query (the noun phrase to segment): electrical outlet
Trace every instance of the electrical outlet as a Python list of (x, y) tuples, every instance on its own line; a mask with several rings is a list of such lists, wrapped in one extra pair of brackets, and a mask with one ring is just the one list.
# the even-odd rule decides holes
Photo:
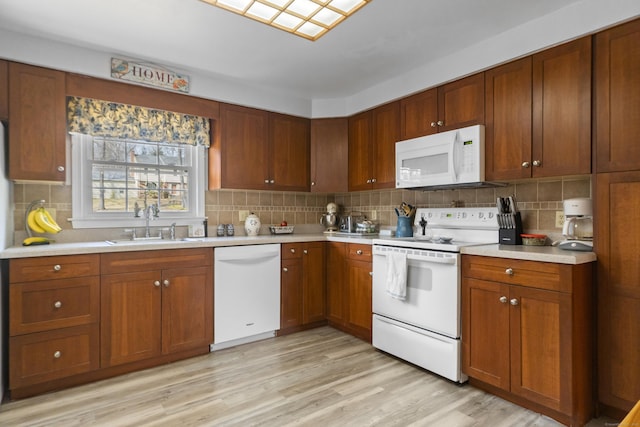
[(555, 227), (558, 228), (562, 228), (564, 224), (565, 220), (564, 213), (563, 211), (556, 211), (555, 223)]
[(250, 214), (249, 210), (240, 210), (239, 213), (239, 220), (240, 222), (244, 222), (249, 214)]

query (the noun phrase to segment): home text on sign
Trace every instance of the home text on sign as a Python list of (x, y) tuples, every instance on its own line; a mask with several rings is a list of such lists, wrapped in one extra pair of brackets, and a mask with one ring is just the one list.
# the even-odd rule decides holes
[(138, 63), (124, 59), (112, 58), (111, 63), (111, 76), (118, 79), (135, 82), (177, 91), (189, 93), (189, 77), (175, 73), (159, 67), (155, 67), (151, 65)]

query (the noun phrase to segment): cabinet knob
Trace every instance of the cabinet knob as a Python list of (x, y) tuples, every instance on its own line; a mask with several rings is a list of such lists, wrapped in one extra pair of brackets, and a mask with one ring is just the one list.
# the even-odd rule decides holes
[(437, 120), (437, 125), (439, 126), (443, 126), (444, 124), (444, 122), (440, 120), (438, 122)]
[(363, 251), (359, 249), (356, 251), (357, 256), (358, 255), (362, 255), (363, 253)]
[(295, 253), (297, 251), (293, 248), (290, 249), (291, 253)]
[(505, 274), (512, 276), (514, 274), (514, 270), (512, 268), (508, 268), (505, 270)]
[(377, 182), (377, 179), (374, 178), (370, 181), (373, 183)]
[(369, 179), (365, 182), (368, 184), (372, 183), (371, 182), (371, 179)]
[(432, 122), (431, 121), (430, 126), (434, 128), (437, 127), (437, 123), (436, 122)]
[(275, 181), (272, 179), (268, 182), (271, 184), (274, 184)]
[(169, 287), (170, 283), (171, 282), (167, 279), (166, 278), (163, 282), (163, 284), (165, 287)]
[(524, 168), (528, 168), (530, 167), (530, 163), (526, 161), (522, 163), (522, 167)]
[(370, 276), (373, 276), (373, 272), (371, 270), (369, 273)]
[(304, 249), (306, 250), (303, 250), (304, 255), (305, 254), (308, 254), (308, 250)]
[(160, 281), (156, 281), (158, 280), (154, 281), (154, 286), (159, 287), (160, 285)]
[(265, 178), (264, 183), (269, 184), (269, 180), (267, 178), (266, 180)]
[(533, 166), (538, 167), (540, 167), (542, 163), (540, 160), (534, 160), (533, 162)]
[(315, 181), (312, 181), (311, 184), (311, 186), (315, 186), (316, 185)]
[(519, 303), (517, 299), (515, 298), (514, 298), (510, 300), (510, 304), (513, 306), (517, 306)]
[(61, 356), (61, 352), (59, 351), (55, 351), (53, 355), (54, 358), (59, 359)]
[(62, 305), (61, 301), (56, 301), (54, 304), (54, 308), (58, 309), (62, 307)]
[(506, 296), (501, 296), (499, 299), (500, 302), (504, 304), (505, 303), (507, 303), (508, 299)]
[(288, 268), (287, 267), (283, 267), (283, 269), (281, 269), (285, 272), (288, 272)]
[(59, 264), (55, 265), (54, 264), (53, 270), (56, 271), (60, 271), (62, 267), (60, 266), (62, 265), (57, 265)]
[(58, 172), (63, 172), (65, 171), (65, 167), (63, 166), (58, 166), (57, 169)]

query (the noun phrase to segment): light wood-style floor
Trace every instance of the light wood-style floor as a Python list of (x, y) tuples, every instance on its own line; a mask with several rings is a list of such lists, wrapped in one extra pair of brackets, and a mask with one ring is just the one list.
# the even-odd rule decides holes
[[(5, 426), (246, 426), (488, 426), (528, 426), (547, 427), (560, 425), (550, 419), (517, 406), (467, 385), (460, 386), (382, 353), (366, 343), (329, 327), (288, 335), (218, 351), (207, 355), (58, 392), (0, 405), (0, 425)], [(605, 426), (605, 420), (592, 421), (589, 426)]]

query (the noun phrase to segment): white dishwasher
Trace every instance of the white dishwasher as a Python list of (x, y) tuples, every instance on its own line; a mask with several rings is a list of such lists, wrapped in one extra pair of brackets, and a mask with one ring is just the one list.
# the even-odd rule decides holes
[(211, 351), (274, 336), (276, 330), (280, 329), (280, 244), (267, 244), (227, 247), (214, 248), (214, 342), (211, 346)]

